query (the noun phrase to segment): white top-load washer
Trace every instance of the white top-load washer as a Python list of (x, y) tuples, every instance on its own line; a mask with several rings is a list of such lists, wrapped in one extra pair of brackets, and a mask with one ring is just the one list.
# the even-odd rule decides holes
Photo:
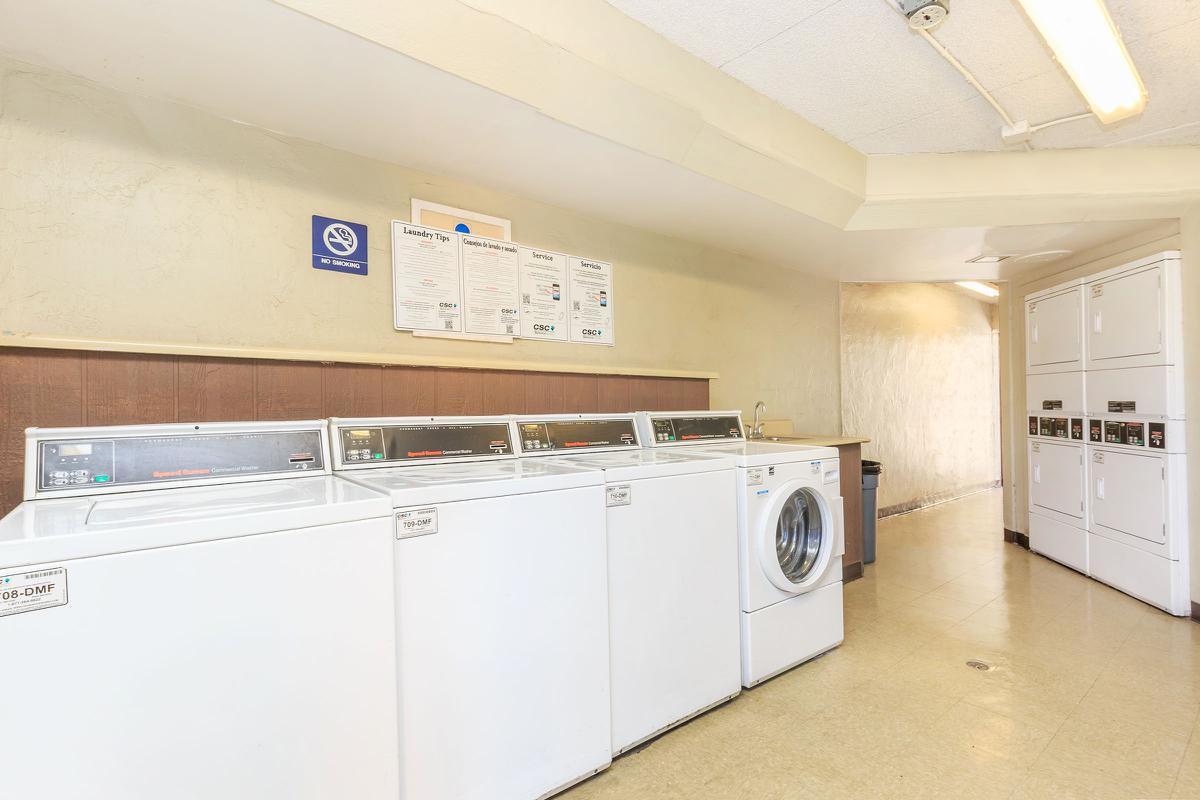
[(527, 800), (548, 796), (605, 768), (611, 761), (607, 579), (603, 474), (543, 460), (517, 459), (511, 419), (498, 417), (330, 419), (334, 466), (340, 476), (388, 494), (394, 506), (401, 800)]
[(616, 755), (739, 694), (741, 688), (739, 634), (736, 478), (732, 457), (683, 451), (641, 449), (633, 414), (540, 416), (516, 417), (519, 448), (524, 459), (552, 456), (552, 461), (602, 471), (606, 487), (612, 699), (612, 750)]
[(737, 466), (737, 492), (741, 609), (742, 685), (750, 687), (839, 645), (844, 637), (842, 594), (843, 517), (838, 453), (835, 448), (746, 441), (740, 412), (693, 411), (689, 412), (638, 412), (637, 419), (643, 444), (657, 448), (682, 447), (732, 456)]
[(331, 477), (324, 421), (42, 429), (27, 430), (25, 501), (0, 522), (0, 714), (0, 793), (7, 797), (211, 800), (215, 798), (394, 798), (398, 790), (391, 506), (385, 496)]

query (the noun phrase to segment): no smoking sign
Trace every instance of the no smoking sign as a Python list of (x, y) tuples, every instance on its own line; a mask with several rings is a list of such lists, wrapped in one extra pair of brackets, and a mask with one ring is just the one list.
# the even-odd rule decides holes
[(312, 268), (362, 275), (368, 274), (367, 237), (367, 225), (316, 215), (312, 215)]

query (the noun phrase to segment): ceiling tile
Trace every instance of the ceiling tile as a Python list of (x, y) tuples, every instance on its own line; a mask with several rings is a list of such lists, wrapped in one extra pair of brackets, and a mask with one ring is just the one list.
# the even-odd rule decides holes
[(1053, 66), (1049, 71), (993, 90), (993, 94), (1014, 120), (1026, 120), (1034, 124), (1086, 112), (1088, 107), (1069, 79), (1057, 66)]
[(1002, 120), (983, 97), (976, 96), (939, 109), (927, 115), (902, 123), (897, 126), (849, 141), (850, 145), (869, 155), (921, 152), (946, 153), (964, 151), (993, 151), (1006, 149), (1000, 135)]
[(1128, 43), (1147, 37), (1196, 20), (1200, 19), (1200, 0), (1107, 0), (1107, 6), (1124, 39)]
[(607, 0), (611, 4), (626, 15), (640, 22), (685, 50), (715, 66), (720, 66), (840, 0), (791, 0), (787, 2), (763, 2), (759, 0)]
[(935, 109), (966, 99), (975, 93), (962, 77), (915, 34), (908, 29), (902, 17), (883, 2), (843, 0), (725, 66), (725, 71), (846, 142), (928, 114)]
[(1115, 143), (1116, 145), (1131, 146), (1200, 146), (1200, 121), (1197, 121), (1143, 135), (1123, 139)]
[(1039, 74), (1057, 67), (1048, 48), (1013, 0), (972, 0), (952, 4), (952, 12), (933, 33), (934, 37), (968, 68), (985, 87), (992, 90)]

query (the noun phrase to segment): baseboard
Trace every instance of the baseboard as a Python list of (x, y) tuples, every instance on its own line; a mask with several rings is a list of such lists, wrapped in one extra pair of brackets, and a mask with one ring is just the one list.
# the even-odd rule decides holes
[(864, 573), (864, 565), (860, 562), (854, 562), (856, 563), (843, 565), (843, 582), (849, 582), (861, 578)]
[(1028, 535), (1004, 528), (1004, 540), (1009, 543), (1013, 543), (1018, 545), (1025, 549), (1029, 549), (1029, 539)]
[(964, 487), (895, 504), (879, 509), (878, 518), (883, 518), (911, 512), (959, 499), (970, 495), (1000, 487), (1000, 481), (991, 482)]

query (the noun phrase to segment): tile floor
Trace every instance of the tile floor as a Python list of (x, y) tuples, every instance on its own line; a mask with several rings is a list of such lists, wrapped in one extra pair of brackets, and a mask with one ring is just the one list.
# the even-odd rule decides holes
[[(732, 702), (615, 761), (610, 769), (562, 796), (571, 800), (686, 798), (690, 800), (817, 798), (1200, 798), (1200, 625), (1166, 614), (1002, 540), (1000, 495), (997, 490), (881, 522), (877, 564), (845, 589), (846, 642), (838, 649), (741, 695)], [(995, 667), (982, 673), (965, 664), (979, 658)]]

